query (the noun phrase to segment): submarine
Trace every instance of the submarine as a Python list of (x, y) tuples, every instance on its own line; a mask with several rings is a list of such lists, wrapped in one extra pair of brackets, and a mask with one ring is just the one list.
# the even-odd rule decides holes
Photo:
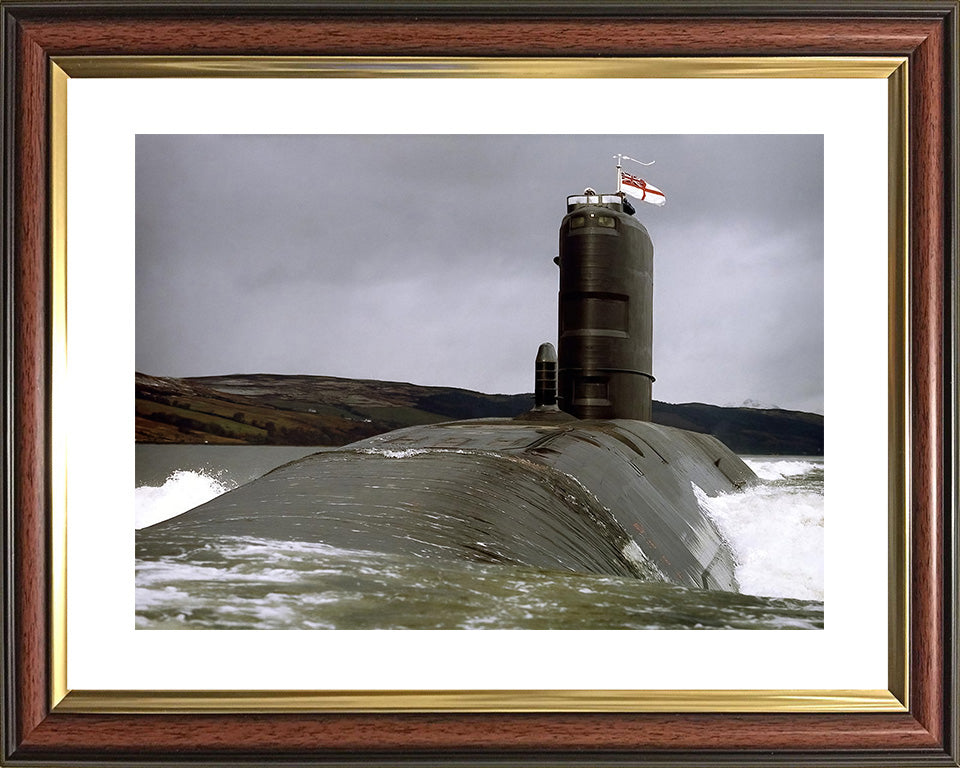
[(226, 536), (320, 543), (346, 550), (396, 553), (426, 561), (500, 563), (545, 570), (617, 575), (699, 589), (738, 592), (735, 553), (700, 503), (702, 497), (739, 491), (758, 480), (750, 468), (718, 439), (704, 434), (652, 423), (653, 242), (624, 193), (599, 194), (590, 189), (569, 197), (559, 231), (558, 347), (541, 343), (534, 362), (535, 405), (518, 417), (464, 420), (400, 429), (295, 460), (191, 510), (136, 532), (139, 559), (168, 556)]

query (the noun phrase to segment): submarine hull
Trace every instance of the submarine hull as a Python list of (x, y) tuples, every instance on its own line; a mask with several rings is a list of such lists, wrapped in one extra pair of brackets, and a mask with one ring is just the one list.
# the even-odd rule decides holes
[(143, 559), (165, 556), (196, 545), (198, 538), (231, 536), (318, 542), (345, 549), (400, 553), (427, 560), (435, 558), (507, 563), (549, 570), (615, 574), (691, 587), (737, 591), (733, 554), (713, 523), (700, 508), (695, 487), (710, 495), (734, 491), (756, 478), (744, 463), (713, 437), (633, 420), (569, 421), (560, 418), (555, 422), (494, 419), (457, 422), (404, 429), (305, 457), (179, 516), (137, 532), (137, 555)]

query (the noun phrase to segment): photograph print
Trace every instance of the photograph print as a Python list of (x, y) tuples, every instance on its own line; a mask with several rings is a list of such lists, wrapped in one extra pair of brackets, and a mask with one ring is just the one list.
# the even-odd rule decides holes
[(142, 135), (136, 138), (136, 628), (146, 629), (823, 629), (824, 608), (824, 142), (818, 135)]

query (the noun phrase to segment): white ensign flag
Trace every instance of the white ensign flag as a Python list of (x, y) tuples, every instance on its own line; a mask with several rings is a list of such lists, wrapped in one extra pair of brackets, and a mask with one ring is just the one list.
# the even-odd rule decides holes
[(657, 188), (649, 184), (640, 178), (620, 170), (620, 189), (624, 192), (643, 201), (654, 205), (661, 206), (665, 204), (665, 196), (663, 192)]

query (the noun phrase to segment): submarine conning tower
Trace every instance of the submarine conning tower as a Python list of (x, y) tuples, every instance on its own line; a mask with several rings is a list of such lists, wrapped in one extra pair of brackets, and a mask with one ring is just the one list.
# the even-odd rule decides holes
[(560, 409), (580, 419), (619, 419), (650, 420), (652, 396), (652, 347), (653, 245), (645, 227), (632, 215), (633, 207), (619, 194), (597, 194), (588, 188), (582, 195), (569, 196), (559, 235), (559, 258), (558, 397)]

